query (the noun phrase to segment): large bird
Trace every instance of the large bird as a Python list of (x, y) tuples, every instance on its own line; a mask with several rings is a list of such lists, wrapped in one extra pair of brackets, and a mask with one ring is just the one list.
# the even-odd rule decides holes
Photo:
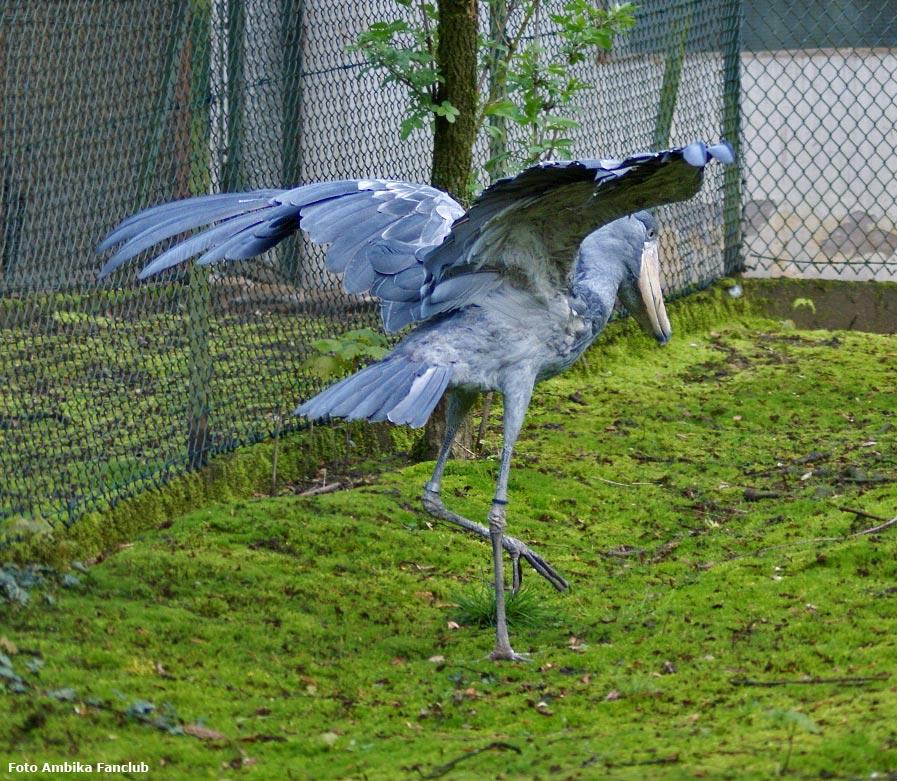
[[(127, 218), (101, 242), (98, 252), (121, 245), (101, 270), (101, 277), (158, 243), (194, 229), (206, 228), (169, 248), (141, 269), (142, 279), (194, 257), (198, 264), (255, 257), (301, 228), (313, 242), (327, 245), (326, 268), (341, 275), (347, 293), (370, 292), (378, 297), (386, 331), (419, 324), (381, 360), (336, 383), (300, 406), (296, 413), (310, 419), (337, 417), (422, 426), (443, 396), (447, 396), (447, 432), (421, 501), (431, 514), (491, 539), (496, 603), (496, 643), (491, 657), (503, 660), (524, 660), (511, 647), (506, 618), (503, 549), (511, 555), (514, 589), (520, 585), (520, 559), (525, 560), (560, 590), (568, 583), (525, 543), (505, 535), (509, 472), (513, 452), (535, 384), (570, 367), (605, 327), (618, 296), (641, 325), (663, 345), (672, 335), (660, 288), (656, 225), (647, 208), (692, 197), (700, 187), (704, 166), (713, 159), (734, 163), (733, 149), (724, 143), (710, 146), (697, 142), (684, 147), (617, 160), (586, 160), (543, 163), (489, 186), (467, 211), (446, 194), (429, 186), (377, 179), (325, 182), (288, 189), (201, 196), (153, 207)], [(504, 401), (504, 438), (494, 498), (484, 527), (448, 510), (440, 498), (441, 480), (456, 432), (481, 392), (501, 391)]]

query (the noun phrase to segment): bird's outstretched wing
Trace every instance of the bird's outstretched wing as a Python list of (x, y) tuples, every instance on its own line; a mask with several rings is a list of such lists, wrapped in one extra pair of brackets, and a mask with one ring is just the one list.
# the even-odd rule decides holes
[(700, 186), (703, 168), (713, 157), (727, 164), (735, 160), (729, 145), (694, 143), (689, 146), (617, 160), (593, 160), (544, 163), (492, 185), (482, 193), (468, 212), (445, 193), (426, 185), (374, 179), (325, 182), (288, 189), (201, 196), (149, 208), (125, 220), (99, 244), (100, 253), (121, 245), (101, 269), (101, 277), (157, 244), (196, 229), (203, 229), (166, 250), (140, 270), (143, 279), (195, 256), (198, 264), (249, 258), (266, 251), (300, 228), (316, 243), (327, 244), (326, 268), (342, 275), (347, 293), (371, 292), (379, 298), (385, 327), (389, 331), (473, 303), (483, 294), (510, 281), (540, 292), (567, 286), (580, 242), (593, 230), (627, 213), (692, 197)]
[(386, 330), (396, 330), (420, 318), (420, 294), (426, 276), (422, 261), (425, 252), (443, 242), (454, 221), (465, 213), (462, 207), (444, 192), (425, 185), (375, 179), (324, 182), (283, 190), (268, 190), (200, 196), (152, 207), (127, 218), (99, 244), (99, 253), (122, 244), (101, 269), (100, 278), (159, 243), (195, 229), (206, 228), (174, 245), (144, 266), (139, 275), (142, 280), (195, 256), (199, 264), (250, 258), (270, 249), (301, 227), (315, 243), (329, 245), (325, 263), (327, 270), (343, 274), (343, 285), (348, 293), (370, 292), (379, 297)]
[(623, 160), (590, 160), (549, 162), (529, 168), (517, 176), (499, 180), (481, 194), (440, 245), (429, 252), (424, 263), (427, 273), (421, 313), (425, 317), (465, 306), (508, 279), (540, 293), (568, 287), (579, 245), (592, 231), (628, 213), (691, 198), (701, 186), (704, 165), (715, 159), (725, 164), (734, 162), (733, 150), (726, 142), (710, 146), (699, 142), (662, 152), (639, 154)]

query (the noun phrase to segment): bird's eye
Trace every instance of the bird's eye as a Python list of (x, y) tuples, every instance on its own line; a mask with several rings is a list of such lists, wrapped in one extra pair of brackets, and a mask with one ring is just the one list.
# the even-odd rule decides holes
[(650, 241), (651, 240), (655, 239), (657, 236), (657, 231), (654, 229), (649, 229), (647, 233), (647, 237)]

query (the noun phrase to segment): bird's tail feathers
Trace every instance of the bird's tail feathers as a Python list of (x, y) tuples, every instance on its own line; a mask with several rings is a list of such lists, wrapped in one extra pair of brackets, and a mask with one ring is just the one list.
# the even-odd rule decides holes
[(417, 363), (404, 356), (392, 355), (340, 381), (303, 404), (296, 410), (296, 414), (312, 419), (339, 417), (349, 420), (366, 419), (372, 422), (389, 421), (396, 424), (406, 424), (414, 428), (423, 426), (446, 390), (452, 375), (452, 368)]

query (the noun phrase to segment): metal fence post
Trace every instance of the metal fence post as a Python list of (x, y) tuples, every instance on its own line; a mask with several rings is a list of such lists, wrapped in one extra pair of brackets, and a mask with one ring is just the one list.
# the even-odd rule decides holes
[[(209, 336), (211, 315), (210, 306), (210, 269), (191, 263), (185, 299), (188, 339), (187, 457), (189, 469), (199, 469), (207, 464), (211, 453), (210, 415), (212, 370)], [(211, 119), (211, 101), (208, 96), (212, 85), (212, 62), (217, 53), (213, 36), (213, 5), (203, 0), (194, 0), (194, 23), (191, 27), (192, 59), (189, 77), (191, 104), (189, 127), (189, 188), (195, 194), (208, 192), (211, 184), (213, 162), (217, 151), (211, 147), (215, 140)]]
[(209, 342), (210, 300), (209, 268), (191, 264), (186, 296), (188, 343), (188, 394), (187, 437), (188, 465), (191, 470), (199, 469), (208, 463), (211, 447), (211, 440), (209, 424), (210, 406), (210, 388), (212, 376), (212, 365)]
[(663, 79), (655, 124), (653, 143), (655, 149), (664, 148), (668, 146), (678, 95), (683, 63), (692, 22), (694, 0), (686, 0), (670, 11), (676, 16), (675, 22), (670, 29)]
[[(292, 186), (302, 181), (302, 136), (304, 129), (302, 120), (303, 92), (303, 35), (304, 17), (303, 0), (284, 0), (281, 9), (281, 32), (283, 43), (283, 59), (282, 112), (283, 120), (281, 164), (283, 168), (282, 181), (285, 186)], [(283, 279), (292, 284), (302, 284), (302, 243), (297, 241), (287, 243), (282, 249), (280, 269)]]
[(724, 224), (724, 267), (726, 274), (746, 270), (741, 252), (741, 192), (742, 188), (741, 123), (741, 33), (743, 13), (743, 0), (730, 0), (723, 40), (723, 136), (732, 146), (735, 152), (736, 165), (725, 167), (723, 172), (724, 192), (723, 218)]

